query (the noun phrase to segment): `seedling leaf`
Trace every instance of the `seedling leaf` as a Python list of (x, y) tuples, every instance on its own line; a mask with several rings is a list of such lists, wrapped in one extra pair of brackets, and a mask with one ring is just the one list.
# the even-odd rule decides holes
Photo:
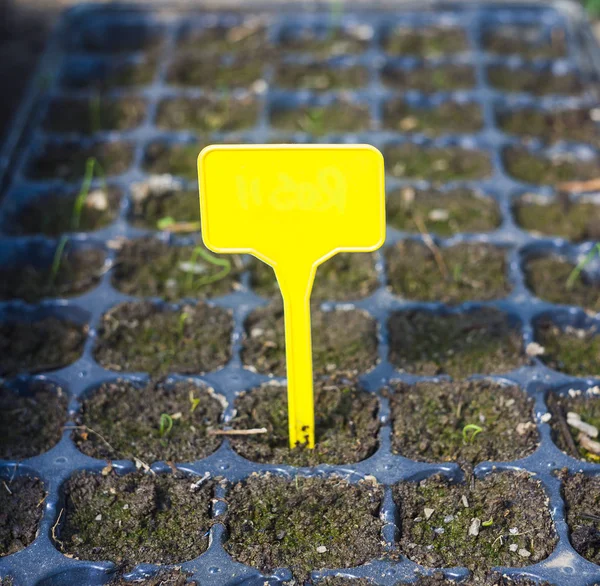
[(468, 424), (463, 427), (462, 432), (463, 442), (466, 444), (472, 444), (478, 434), (484, 430), (480, 426), (473, 424)]

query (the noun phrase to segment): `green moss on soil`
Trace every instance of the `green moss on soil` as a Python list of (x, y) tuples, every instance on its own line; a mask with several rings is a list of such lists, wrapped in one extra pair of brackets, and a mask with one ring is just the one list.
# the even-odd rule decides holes
[(473, 133), (481, 130), (483, 123), (481, 108), (473, 103), (463, 104), (447, 101), (438, 106), (418, 107), (409, 106), (403, 99), (395, 99), (386, 102), (383, 107), (383, 126), (387, 129), (408, 133), (422, 133), (435, 136), (446, 133)]
[(570, 532), (570, 541), (576, 551), (582, 556), (591, 562), (600, 564), (600, 530), (598, 520), (600, 513), (600, 476), (588, 476), (580, 472), (570, 476), (566, 470), (561, 473), (563, 497), (566, 505), (566, 517)]
[[(207, 434), (208, 429), (218, 427), (223, 406), (207, 388), (199, 387), (191, 382), (179, 382), (175, 384), (167, 384), (160, 382), (150, 382), (145, 388), (126, 381), (117, 381), (103, 384), (84, 400), (73, 435), (77, 447), (87, 455), (97, 458), (112, 460), (124, 459), (133, 460), (137, 459), (149, 463), (157, 461), (189, 462), (201, 459), (213, 453), (221, 443), (221, 438)], [(172, 417), (172, 428), (167, 432), (164, 424), (161, 433), (161, 417), (164, 413)]]
[(332, 67), (322, 63), (316, 62), (307, 64), (282, 63), (276, 69), (273, 83), (281, 88), (293, 90), (307, 90), (324, 91), (336, 89), (355, 89), (366, 85), (369, 80), (368, 72), (363, 66), (337, 67)]
[[(501, 248), (485, 244), (460, 244), (447, 248), (437, 249), (443, 264), (439, 265), (433, 252), (423, 243), (413, 240), (403, 240), (386, 249), (388, 283), (394, 293), (407, 299), (423, 301), (438, 301), (448, 304), (456, 304), (471, 300), (486, 301), (504, 297), (510, 293), (511, 287), (507, 277), (506, 253)], [(449, 273), (444, 277), (441, 266)]]
[[(403, 531), (400, 543), (401, 551), (413, 561), (429, 567), (447, 567), (464, 566), (480, 575), (495, 566), (523, 566), (538, 562), (548, 557), (554, 548), (557, 538), (547, 502), (547, 497), (540, 482), (526, 473), (496, 472), (482, 479), (472, 478), (467, 483), (450, 485), (442, 476), (435, 476), (418, 483), (404, 483), (393, 487), (394, 498), (399, 506)], [(481, 522), (477, 537), (468, 533), (474, 518)], [(509, 546), (517, 544), (517, 551), (511, 551)], [(434, 510), (428, 517), (426, 509)], [(529, 552), (529, 556), (522, 555), (523, 550)], [(464, 503), (465, 496), (468, 508)]]
[[(318, 267), (313, 287), (311, 298), (317, 300), (348, 301), (366, 297), (375, 292), (379, 285), (377, 273), (375, 269), (375, 256), (370, 254), (341, 253), (336, 255)], [(251, 272), (251, 285), (255, 292), (263, 296), (280, 298), (280, 291), (272, 268), (259, 260), (252, 259), (250, 266)]]
[(386, 205), (387, 223), (398, 230), (403, 230), (407, 232), (419, 232), (415, 219), (420, 220), (425, 224), (427, 231), (438, 236), (447, 237), (463, 232), (490, 232), (499, 226), (502, 220), (498, 206), (492, 198), (464, 189), (456, 189), (444, 193), (435, 189), (423, 190), (416, 190), (411, 187), (405, 187), (388, 194)]
[(432, 376), (446, 374), (456, 378), (462, 378), (475, 374), (488, 374), (503, 373), (526, 365), (528, 361), (523, 350), (523, 342), (520, 327), (510, 323), (507, 315), (493, 308), (482, 308), (467, 312), (443, 316), (424, 311), (406, 311), (393, 313), (388, 323), (390, 348), (389, 359), (393, 365), (402, 371), (423, 376)]
[[(117, 255), (115, 267), (112, 276), (112, 283), (115, 288), (125, 294), (142, 297), (159, 297), (168, 301), (177, 301), (187, 298), (211, 298), (232, 292), (236, 286), (239, 260), (228, 255), (217, 257), (232, 262), (232, 270), (228, 275), (211, 283), (202, 284), (205, 279), (216, 278), (223, 271), (223, 267), (206, 261), (195, 253), (196, 247), (206, 251), (202, 245), (194, 246), (173, 246), (153, 237), (124, 242)], [(185, 263), (192, 263), (195, 270), (201, 270), (200, 275), (189, 271)]]
[(96, 286), (99, 282), (103, 271), (105, 255), (102, 250), (93, 248), (83, 249), (69, 249), (68, 244), (61, 258), (58, 270), (53, 277), (52, 272), (52, 264), (54, 253), (48, 260), (48, 265), (38, 266), (32, 262), (39, 262), (39, 258), (27, 260), (18, 266), (0, 268), (0, 300), (9, 300), (20, 299), (32, 304), (46, 298), (59, 298), (70, 297), (82, 294)]
[(0, 586), (14, 586), (14, 583), (11, 577), (0, 577)]
[[(364, 373), (377, 364), (377, 324), (370, 316), (359, 310), (337, 310), (324, 312), (313, 308), (312, 315), (312, 334), (313, 366), (315, 373), (346, 374)], [(285, 377), (285, 346), (283, 309), (281, 303), (275, 303), (267, 307), (255, 310), (247, 319), (245, 325), (246, 334), (243, 345), (242, 358), (245, 365), (261, 373)]]
[(503, 25), (490, 30), (483, 37), (483, 43), (485, 50), (502, 55), (518, 54), (527, 58), (561, 58), (566, 56), (567, 48), (564, 29), (554, 28), (548, 36), (541, 28), (526, 26)]
[(58, 98), (51, 102), (42, 125), (48, 131), (58, 133), (68, 133), (91, 134), (102, 131), (121, 131), (130, 130), (140, 125), (145, 116), (146, 105), (144, 100), (132, 97), (115, 99), (98, 97), (89, 99), (69, 98)]
[[(491, 571), (493, 572), (479, 573), (471, 579), (464, 580), (459, 582), (447, 579), (444, 576), (441, 572), (437, 572), (430, 576), (423, 576), (413, 583), (413, 586), (556, 586), (546, 582), (540, 582), (526, 578), (520, 579), (513, 576), (507, 576)], [(400, 586), (400, 584), (395, 585)]]
[(591, 282), (584, 271), (571, 287), (567, 287), (567, 282), (575, 266), (565, 260), (555, 256), (541, 256), (530, 260), (524, 265), (527, 285), (535, 295), (544, 300), (552, 303), (579, 306), (591, 311), (600, 312), (600, 286)]
[(381, 77), (384, 84), (390, 87), (403, 90), (412, 89), (428, 93), (444, 91), (454, 91), (474, 88), (476, 81), (473, 66), (463, 65), (448, 65), (438, 66), (426, 64), (421, 64), (413, 69), (408, 69), (388, 64), (381, 70)]
[(482, 152), (453, 147), (439, 148), (426, 148), (413, 144), (408, 143), (400, 145), (389, 146), (384, 149), (387, 172), (396, 178), (419, 179), (426, 179), (438, 184), (455, 180), (468, 180), (481, 179), (490, 175), (492, 171), (492, 166), (488, 155)]
[(559, 194), (555, 199), (542, 201), (530, 196), (526, 195), (519, 199), (514, 207), (514, 212), (517, 223), (524, 229), (538, 234), (563, 237), (574, 242), (580, 242), (588, 240), (600, 240), (600, 204), (594, 203), (580, 199), (572, 200), (568, 195)]
[(75, 142), (56, 144), (50, 142), (28, 163), (27, 174), (30, 178), (39, 180), (56, 179), (73, 182), (82, 180), (84, 176), (87, 162), (91, 157), (95, 158), (106, 175), (116, 175), (124, 173), (131, 165), (133, 160), (133, 149), (131, 144), (120, 142), (99, 142), (87, 147)]
[(47, 451), (60, 441), (67, 416), (67, 398), (60, 387), (56, 387), (44, 381), (31, 381), (21, 393), (4, 386), (0, 386), (0, 427), (3, 431), (0, 437), (0, 459), (9, 460), (20, 460), (38, 455)]
[(416, 190), (411, 187), (405, 187), (389, 194), (386, 202), (387, 223), (400, 231), (419, 232), (415, 219), (422, 221), (430, 233), (443, 237), (449, 237), (459, 233), (471, 233), (492, 231), (501, 224), (501, 216), (499, 208), (493, 199), (465, 189), (457, 189), (444, 193), (434, 190)]
[(228, 311), (201, 303), (194, 305), (186, 305), (177, 310), (162, 308), (150, 302), (122, 304), (111, 309), (103, 316), (94, 353), (96, 358), (103, 367), (117, 371), (144, 371), (155, 375), (168, 373), (199, 374), (220, 368), (231, 358), (232, 317)]
[(62, 81), (62, 85), (68, 89), (85, 90), (93, 90), (103, 92), (120, 88), (131, 88), (135, 86), (141, 86), (148, 85), (153, 81), (156, 70), (156, 61), (152, 59), (145, 59), (141, 61), (130, 63), (125, 62), (117, 63), (110, 63), (101, 69), (94, 70), (82, 75), (72, 75), (66, 74)]
[(268, 433), (252, 436), (231, 436), (231, 445), (236, 452), (252, 461), (276, 464), (290, 464), (296, 466), (313, 466), (324, 463), (331, 464), (349, 464), (363, 460), (374, 453), (378, 444), (377, 437), (379, 426), (377, 415), (379, 404), (376, 397), (363, 391), (354, 383), (333, 380), (317, 381), (314, 388), (315, 398), (315, 426), (316, 444), (313, 450), (306, 449), (305, 444), (298, 444), (293, 450), (289, 446), (287, 388), (281, 385), (269, 384), (243, 394), (235, 403), (236, 415), (230, 425), (235, 429), (250, 429), (266, 427)]
[(397, 28), (386, 35), (383, 41), (383, 46), (386, 52), (395, 55), (412, 55), (426, 57), (431, 57), (463, 52), (470, 50), (466, 34), (461, 28), (430, 28), (419, 30), (403, 28)]
[[(225, 548), (235, 560), (257, 568), (263, 572), (270, 572), (279, 567), (289, 567), (299, 581), (307, 579), (312, 569), (354, 567), (381, 556), (383, 549), (380, 533), (382, 523), (378, 516), (384, 490), (373, 481), (363, 481), (353, 485), (341, 478), (296, 478), (292, 480), (270, 475), (259, 476), (253, 475), (245, 482), (233, 486), (227, 498), (229, 506), (227, 516), (229, 535)], [(326, 551), (319, 554), (319, 547), (325, 547)]]
[(327, 106), (301, 106), (294, 108), (275, 107), (271, 113), (271, 124), (274, 129), (293, 132), (304, 132), (314, 136), (321, 136), (329, 133), (340, 132), (357, 132), (369, 130), (371, 125), (370, 111), (367, 106), (339, 100)]
[(176, 57), (167, 72), (166, 79), (168, 83), (179, 86), (192, 86), (208, 88), (212, 90), (222, 90), (249, 87), (255, 82), (262, 78), (264, 62), (253, 58), (238, 59), (230, 63), (224, 63), (214, 57), (186, 53)]
[(539, 357), (548, 367), (573, 376), (590, 376), (600, 374), (600, 336), (595, 328), (585, 330), (569, 327), (562, 329), (557, 326), (547, 317), (542, 317), (535, 325), (535, 340), (545, 349), (544, 354)]
[(166, 218), (172, 218), (176, 224), (189, 224), (189, 229), (184, 233), (200, 233), (199, 226), (197, 230), (191, 227), (200, 222), (198, 194), (198, 190), (171, 190), (154, 192), (150, 189), (141, 197), (133, 199), (129, 219), (130, 223), (141, 228), (151, 230), (160, 230), (159, 222)]
[(575, 73), (568, 73), (560, 75), (556, 75), (550, 71), (536, 71), (532, 69), (507, 67), (503, 66), (493, 66), (488, 69), (488, 78), (491, 85), (496, 89), (507, 92), (518, 92), (531, 93), (537, 96), (553, 94), (562, 95), (572, 95), (581, 93), (583, 89), (581, 81)]
[(9, 377), (18, 374), (43, 372), (57, 369), (67, 366), (81, 357), (89, 326), (72, 323), (65, 320), (52, 316), (32, 321), (17, 320), (0, 323), (0, 376)]
[(156, 123), (159, 128), (170, 130), (184, 130), (200, 132), (235, 131), (249, 128), (256, 124), (258, 116), (258, 105), (253, 97), (235, 98), (231, 96), (217, 98), (205, 96), (200, 98), (190, 98), (184, 97), (165, 99), (159, 104), (158, 109)]
[(596, 392), (585, 393), (576, 391), (567, 395), (560, 395), (556, 393), (549, 393), (546, 400), (548, 408), (551, 414), (550, 425), (552, 429), (552, 439), (562, 451), (574, 457), (596, 463), (600, 462), (600, 456), (586, 449), (579, 440), (580, 431), (567, 424), (567, 413), (572, 412), (578, 414), (583, 422), (600, 429), (600, 398)]
[(0, 492), (0, 557), (18, 552), (30, 545), (35, 539), (42, 514), (46, 495), (42, 482), (37, 479), (26, 477), (20, 477), (3, 481)]
[(131, 586), (132, 584), (135, 586), (199, 586), (196, 581), (189, 581), (189, 574), (187, 574), (178, 569), (171, 570), (162, 570), (152, 577), (141, 580), (127, 581), (120, 577), (116, 578), (109, 583), (109, 586)]
[(327, 577), (317, 582), (318, 586), (372, 586), (373, 582), (370, 580), (362, 578), (351, 578), (339, 577)]
[(322, 58), (361, 53), (368, 48), (370, 39), (361, 33), (360, 29), (343, 29), (333, 23), (326, 31), (317, 32), (311, 29), (295, 30), (290, 34), (284, 33), (279, 40), (280, 46), (284, 51), (303, 52)]
[(211, 526), (210, 511), (214, 482), (207, 481), (193, 488), (196, 477), (134, 473), (121, 476), (111, 473), (105, 476), (82, 472), (73, 476), (64, 486), (65, 501), (62, 525), (58, 532), (57, 544), (62, 552), (80, 559), (96, 561), (110, 560), (123, 569), (128, 570), (141, 563), (164, 564), (175, 564), (195, 558), (206, 550), (208, 543), (208, 530)]
[(203, 145), (197, 143), (187, 144), (171, 144), (160, 142), (153, 142), (147, 148), (144, 155), (143, 167), (147, 171), (154, 174), (171, 174), (192, 181), (197, 181), (198, 177), (197, 159)]
[(252, 55), (256, 57), (270, 49), (267, 33), (267, 29), (264, 23), (247, 21), (239, 25), (231, 27), (217, 26), (202, 28), (193, 28), (185, 29), (178, 40), (177, 49), (184, 51), (200, 51), (205, 54), (213, 54), (231, 53), (237, 55)]
[(516, 179), (527, 183), (539, 185), (556, 185), (564, 182), (587, 181), (597, 178), (600, 174), (600, 163), (597, 159), (585, 160), (577, 160), (574, 156), (569, 154), (552, 157), (539, 155), (522, 148), (512, 147), (504, 151), (504, 162), (507, 172)]
[[(390, 398), (393, 426), (392, 451), (408, 458), (429, 462), (452, 461), (473, 466), (483, 461), (508, 461), (520, 459), (534, 452), (539, 442), (539, 435), (533, 419), (533, 401), (516, 386), (504, 386), (484, 379), (452, 383), (422, 383), (412, 386), (402, 383), (393, 384)], [(474, 428), (468, 428), (463, 436), (463, 431), (467, 425), (475, 425), (482, 429), (477, 435)]]
[(589, 109), (572, 109), (543, 112), (532, 108), (527, 108), (498, 114), (498, 121), (500, 128), (506, 132), (529, 138), (539, 138), (548, 143), (555, 143), (561, 140), (586, 143), (596, 146), (600, 145), (600, 136), (597, 125), (591, 118)]
[[(21, 204), (13, 211), (6, 209), (7, 217), (2, 230), (14, 235), (21, 235), (42, 234), (46, 236), (55, 237), (72, 230), (71, 221), (77, 193), (73, 192), (68, 194), (56, 193), (50, 193), (29, 199)], [(102, 190), (92, 191), (85, 200), (79, 219), (79, 225), (78, 232), (88, 232), (100, 229), (105, 227), (114, 221), (118, 214), (121, 198), (121, 193), (115, 189), (109, 189), (107, 193)]]

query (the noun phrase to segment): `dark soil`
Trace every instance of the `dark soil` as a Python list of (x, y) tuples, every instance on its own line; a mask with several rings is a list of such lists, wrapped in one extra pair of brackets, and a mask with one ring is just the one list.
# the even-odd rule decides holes
[[(172, 570), (162, 570), (152, 577), (141, 580), (137, 580), (133, 582), (133, 586), (199, 586), (196, 581), (189, 581), (189, 575), (177, 569)], [(132, 581), (126, 581), (120, 577), (115, 578), (117, 579), (111, 581), (108, 586), (132, 586)]]
[[(315, 373), (348, 374), (364, 373), (373, 367), (378, 360), (377, 349), (377, 326), (375, 321), (365, 313), (359, 310), (337, 310), (325, 312), (312, 308), (312, 324), (313, 366)], [(282, 376), (286, 374), (284, 323), (283, 307), (279, 302), (256, 310), (248, 317), (245, 324), (246, 334), (243, 346), (242, 355), (243, 363), (261, 373)]]
[(118, 371), (144, 371), (155, 375), (171, 373), (190, 374), (199, 374), (220, 368), (231, 358), (231, 347), (232, 319), (230, 313), (222, 309), (204, 304), (186, 305), (178, 310), (172, 310), (147, 302), (121, 304), (111, 309), (103, 316), (94, 357), (106, 368)]
[[(600, 429), (600, 398), (597, 393), (587, 393), (576, 391), (563, 396), (556, 393), (549, 393), (546, 401), (552, 417), (550, 423), (552, 430), (552, 439), (562, 451), (574, 457), (596, 463), (600, 462), (600, 456), (588, 450), (581, 444), (580, 431), (567, 423), (567, 414), (571, 412), (578, 414), (583, 422)], [(598, 438), (593, 438), (596, 442)]]
[(200, 51), (205, 54), (214, 54), (230, 53), (236, 55), (252, 55), (257, 56), (265, 53), (270, 47), (267, 34), (267, 29), (264, 23), (250, 19), (234, 27), (212, 26), (204, 28), (185, 28), (178, 40), (177, 49), (183, 51)]
[(340, 99), (326, 106), (300, 106), (296, 108), (282, 107), (275, 107), (271, 112), (271, 124), (273, 128), (286, 131), (304, 132), (314, 136), (320, 136), (330, 133), (357, 132), (369, 130), (371, 125), (371, 117), (369, 108), (365, 105), (357, 104)]
[(91, 157), (95, 158), (106, 175), (116, 175), (124, 173), (131, 165), (133, 160), (133, 150), (131, 144), (119, 142), (101, 142), (85, 147), (75, 141), (57, 144), (49, 143), (29, 162), (27, 173), (30, 178), (39, 180), (56, 179), (67, 181), (81, 181), (84, 175), (87, 162)]
[(419, 30), (403, 28), (397, 28), (385, 36), (383, 40), (383, 46), (386, 52), (395, 55), (412, 55), (426, 57), (431, 57), (463, 52), (469, 50), (469, 43), (465, 32), (458, 28), (431, 28)]
[[(221, 443), (221, 438), (207, 434), (208, 429), (219, 426), (222, 409), (221, 404), (207, 388), (201, 388), (191, 382), (181, 382), (174, 384), (152, 382), (144, 387), (125, 381), (117, 381), (103, 384), (83, 401), (81, 412), (77, 418), (77, 428), (73, 433), (74, 442), (82, 452), (95, 458), (113, 460), (117, 459), (140, 460), (147, 463), (158, 461), (188, 462), (202, 459), (215, 451)], [(165, 413), (171, 420), (162, 417)]]
[(600, 175), (600, 163), (597, 159), (585, 160), (577, 160), (573, 155), (567, 154), (551, 157), (533, 153), (523, 148), (511, 147), (504, 150), (504, 163), (508, 173), (516, 179), (527, 183), (539, 185), (556, 185), (560, 189), (562, 182), (587, 181), (595, 179)]
[[(6, 210), (7, 216), (2, 225), (3, 231), (15, 235), (22, 235), (41, 234), (53, 237), (72, 231), (72, 219), (74, 207), (78, 192), (66, 193), (47, 193), (37, 197), (28, 198), (16, 208), (14, 212)], [(92, 190), (85, 199), (79, 218), (78, 232), (88, 232), (104, 228), (115, 220), (119, 210), (121, 198), (121, 193), (115, 189), (109, 189), (107, 193), (102, 190)]]
[(366, 85), (369, 80), (368, 72), (363, 66), (336, 67), (317, 62), (306, 64), (283, 63), (278, 66), (275, 72), (273, 83), (282, 88), (292, 90), (305, 90), (324, 91), (336, 89), (355, 89)]
[(120, 61), (104, 61), (92, 66), (92, 70), (78, 71), (75, 67), (63, 72), (61, 84), (64, 88), (76, 90), (89, 90), (103, 92), (120, 88), (131, 88), (138, 86), (149, 85), (153, 80), (156, 70), (156, 61), (152, 59), (144, 59), (134, 62)]
[(600, 285), (591, 281), (584, 270), (570, 288), (566, 283), (575, 267), (576, 266), (557, 256), (542, 256), (528, 260), (524, 266), (527, 284), (534, 294), (544, 300), (553, 303), (577, 306), (596, 312), (600, 312)]
[(580, 473), (570, 476), (566, 470), (560, 475), (563, 482), (563, 495), (566, 505), (567, 521), (570, 531), (570, 541), (576, 551), (586, 559), (596, 564), (600, 564), (600, 528), (598, 522), (600, 515), (600, 476), (590, 476)]
[(77, 48), (89, 52), (113, 55), (137, 52), (151, 53), (159, 50), (164, 41), (164, 32), (157, 27), (148, 26), (146, 24), (116, 21), (107, 25), (95, 27), (91, 25), (78, 40)]
[(426, 179), (439, 184), (455, 180), (467, 180), (482, 179), (490, 175), (492, 171), (492, 165), (488, 155), (482, 152), (453, 147), (439, 148), (428, 148), (408, 143), (400, 145), (388, 146), (384, 150), (387, 172), (397, 178)]
[(75, 361), (81, 356), (88, 331), (88, 326), (73, 323), (52, 316), (32, 321), (12, 320), (0, 323), (0, 375), (6, 377), (28, 372), (33, 373), (54, 370), (67, 366)]
[[(403, 533), (400, 543), (401, 550), (412, 560), (429, 567), (447, 567), (464, 566), (480, 575), (495, 566), (525, 566), (541, 561), (550, 555), (557, 541), (555, 530), (547, 503), (548, 499), (539, 481), (535, 480), (526, 473), (498, 472), (481, 479), (472, 478), (466, 484), (451, 484), (441, 476), (435, 476), (418, 483), (403, 483), (393, 488), (395, 498), (400, 510)], [(475, 519), (480, 522), (478, 536), (470, 535), (469, 530)], [(517, 545), (516, 551), (511, 551), (510, 545)]]
[(319, 586), (371, 586), (374, 584), (371, 580), (360, 578), (353, 578), (339, 577), (326, 577), (316, 583)]
[(17, 266), (6, 266), (0, 269), (0, 300), (9, 300), (20, 299), (32, 304), (46, 298), (62, 298), (80, 295), (96, 286), (99, 282), (102, 274), (105, 260), (105, 255), (102, 250), (93, 248), (77, 249), (70, 249), (68, 243), (60, 259), (60, 265), (54, 276), (52, 272), (53, 255), (46, 259), (47, 263), (42, 266), (38, 266), (40, 258), (30, 258)]
[(507, 276), (506, 251), (491, 245), (462, 243), (448, 248), (437, 249), (436, 254), (422, 242), (413, 240), (404, 240), (386, 249), (388, 283), (394, 293), (407, 299), (423, 301), (438, 301), (448, 304), (456, 304), (471, 300), (487, 301), (507, 296), (511, 289)]
[(600, 145), (600, 135), (597, 124), (590, 118), (590, 109), (575, 109), (547, 111), (543, 112), (539, 110), (526, 108), (510, 112), (505, 112), (498, 115), (498, 123), (501, 129), (509, 133), (528, 138), (538, 138), (543, 140), (547, 143), (555, 143), (561, 141), (569, 141), (585, 143), (596, 146)]
[(584, 90), (580, 79), (574, 72), (561, 75), (556, 75), (549, 71), (536, 71), (532, 69), (507, 67), (503, 66), (493, 66), (488, 69), (488, 78), (491, 85), (496, 89), (507, 92), (518, 92), (531, 93), (538, 96), (553, 94), (564, 95), (579, 94)]
[(580, 242), (588, 240), (600, 240), (600, 205), (580, 199), (574, 200), (565, 194), (559, 194), (556, 198), (549, 200), (540, 200), (532, 196), (525, 195), (519, 199), (514, 207), (514, 212), (517, 223), (524, 229), (537, 234), (562, 237), (573, 242)]
[(547, 317), (542, 317), (535, 323), (535, 333), (536, 341), (545, 349), (544, 354), (539, 357), (548, 367), (575, 376), (595, 375), (600, 374), (600, 336), (595, 328), (585, 330), (569, 327), (562, 329), (557, 326)]
[(388, 64), (383, 67), (381, 74), (382, 80), (385, 85), (402, 90), (411, 89), (428, 93), (444, 91), (454, 91), (474, 88), (476, 81), (473, 66), (463, 65), (451, 65), (437, 66), (425, 64), (421, 64), (413, 69), (408, 69)]
[(482, 113), (479, 106), (472, 103), (464, 104), (448, 101), (438, 106), (415, 107), (409, 105), (402, 99), (393, 99), (385, 103), (383, 107), (383, 125), (385, 129), (407, 132), (421, 133), (434, 136), (447, 133), (473, 133), (481, 130), (483, 124)]
[[(375, 256), (370, 254), (346, 253), (339, 253), (318, 267), (313, 287), (311, 298), (315, 300), (348, 301), (367, 297), (376, 291), (379, 285), (377, 273), (375, 269)], [(263, 296), (280, 298), (280, 292), (273, 269), (268, 265), (260, 261), (253, 259), (251, 263), (251, 285), (255, 292)]]
[(21, 460), (41, 454), (49, 450), (61, 439), (64, 425), (66, 421), (68, 400), (62, 389), (44, 381), (31, 381), (20, 393), (3, 385), (0, 388), (0, 427), (3, 431), (0, 437), (0, 458), (6, 460)]
[(184, 53), (174, 59), (167, 72), (166, 79), (168, 83), (179, 86), (190, 86), (203, 87), (213, 90), (226, 90), (236, 88), (247, 88), (257, 81), (262, 78), (264, 62), (253, 58), (244, 58), (235, 60), (231, 62), (222, 62), (219, 58), (191, 53)]
[(383, 489), (373, 481), (363, 481), (357, 484), (350, 484), (341, 478), (307, 478), (297, 477), (293, 480), (275, 476), (251, 476), (246, 482), (234, 485), (229, 493), (227, 520), (230, 536), (224, 547), (235, 560), (257, 568), (262, 572), (270, 572), (279, 567), (290, 567), (296, 578), (300, 580), (307, 579), (312, 569), (353, 567), (383, 555), (383, 549), (380, 534), (382, 523), (378, 516), (383, 494)]
[(281, 385), (269, 384), (243, 394), (236, 402), (236, 416), (231, 423), (233, 429), (251, 429), (264, 427), (268, 430), (266, 434), (232, 437), (231, 444), (234, 450), (250, 460), (263, 463), (286, 464), (297, 466), (313, 466), (324, 463), (331, 464), (349, 464), (363, 460), (374, 453), (378, 444), (377, 436), (379, 428), (378, 413), (379, 404), (376, 397), (363, 391), (354, 383), (333, 380), (317, 381), (314, 388), (315, 406), (315, 449), (309, 450), (303, 445), (298, 445), (291, 451), (289, 445), (287, 388)]
[(442, 573), (435, 573), (434, 575), (419, 578), (414, 584), (414, 586), (554, 586), (547, 582), (539, 582), (528, 578), (519, 579), (512, 576), (507, 576), (494, 572), (489, 572), (483, 574), (479, 573), (473, 578), (458, 582), (452, 580), (446, 579)]
[[(171, 144), (160, 142), (153, 142), (147, 148), (145, 152), (143, 164), (144, 169), (153, 174), (171, 174), (192, 181), (197, 181), (198, 177), (197, 158), (203, 146), (197, 143), (187, 144)], [(196, 201), (199, 195), (196, 192)]]
[(113, 472), (105, 476), (89, 473), (78, 473), (69, 480), (64, 487), (65, 501), (62, 527), (59, 531), (57, 542), (62, 551), (79, 559), (98, 561), (110, 560), (120, 568), (128, 570), (141, 563), (164, 564), (175, 564), (195, 558), (206, 550), (208, 543), (208, 530), (211, 524), (210, 515), (211, 501), (214, 483), (209, 480), (197, 486), (198, 478), (191, 476), (156, 475), (144, 473), (134, 473), (119, 477)]
[(370, 37), (362, 33), (361, 29), (341, 28), (332, 22), (328, 27), (318, 31), (310, 28), (299, 29), (295, 28), (284, 31), (279, 40), (280, 47), (286, 51), (303, 52), (311, 54), (315, 57), (326, 58), (332, 56), (336, 56), (361, 53), (368, 48)]
[(58, 133), (68, 133), (91, 134), (102, 131), (123, 131), (132, 129), (140, 125), (145, 116), (146, 105), (143, 99), (131, 97), (115, 99), (111, 98), (102, 98), (98, 97), (86, 99), (72, 98), (56, 98), (50, 104), (42, 126), (48, 131)]
[(549, 36), (543, 28), (531, 26), (502, 25), (490, 30), (483, 36), (483, 44), (486, 51), (502, 55), (518, 54), (527, 58), (561, 58), (566, 56), (567, 48), (564, 30), (559, 28), (551, 30)]
[(42, 482), (37, 479), (26, 477), (20, 477), (0, 482), (0, 557), (15, 553), (29, 546), (36, 537), (46, 495)]
[(133, 196), (129, 219), (130, 223), (140, 228), (152, 230), (164, 229), (161, 223), (171, 218), (175, 224), (166, 228), (172, 230), (176, 229), (181, 233), (200, 233), (199, 224), (200, 220), (198, 190), (179, 190), (175, 189), (161, 190), (154, 190), (150, 187), (141, 191), (139, 197)]
[(465, 189), (457, 189), (443, 193), (432, 189), (428, 190), (416, 190), (411, 187), (406, 187), (388, 194), (386, 206), (387, 220), (388, 224), (399, 230), (414, 232), (419, 231), (416, 221), (420, 220), (425, 224), (427, 231), (441, 237), (449, 237), (459, 233), (471, 233), (492, 231), (501, 224), (501, 216), (499, 208), (493, 199)]
[(392, 446), (393, 451), (408, 458), (429, 462), (452, 461), (473, 466), (483, 461), (510, 461), (522, 458), (534, 452), (539, 442), (539, 435), (533, 417), (533, 401), (517, 386), (504, 386), (484, 379), (453, 383), (422, 383), (412, 386), (401, 383), (392, 384), (391, 404), (393, 425)]
[(159, 128), (170, 130), (181, 130), (201, 132), (233, 131), (247, 129), (256, 124), (258, 115), (258, 106), (253, 97), (237, 98), (229, 96), (220, 98), (204, 96), (200, 98), (190, 98), (184, 97), (165, 99), (159, 104), (157, 114), (156, 123)]
[(520, 326), (512, 323), (506, 314), (491, 308), (481, 308), (464, 313), (444, 315), (437, 315), (431, 312), (414, 310), (393, 313), (388, 323), (390, 350), (389, 359), (393, 365), (402, 371), (424, 376), (449, 375), (455, 378), (462, 378), (475, 374), (490, 374), (507, 372), (525, 365), (529, 362), (524, 353)]
[(112, 276), (112, 284), (117, 290), (132, 296), (161, 298), (170, 301), (177, 301), (187, 298), (208, 298), (223, 295), (233, 291), (237, 283), (236, 276), (240, 267), (235, 266), (236, 259), (229, 256), (217, 256), (210, 253), (211, 257), (227, 260), (232, 264), (232, 270), (222, 278), (224, 267), (206, 261), (198, 254), (197, 249), (208, 252), (202, 245), (194, 246), (173, 246), (152, 237), (124, 242), (117, 255), (116, 263)]

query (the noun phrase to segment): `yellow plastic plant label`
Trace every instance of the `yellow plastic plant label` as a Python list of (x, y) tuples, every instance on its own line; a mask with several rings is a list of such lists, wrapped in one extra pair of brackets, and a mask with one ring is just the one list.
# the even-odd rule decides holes
[(339, 252), (368, 252), (379, 248), (385, 240), (385, 198), (383, 157), (377, 149), (368, 145), (213, 145), (203, 149), (198, 159), (202, 237), (206, 246), (215, 253), (250, 253), (274, 268), (284, 302), (290, 447), (302, 442), (314, 448), (314, 419), (310, 305), (310, 296), (317, 266)]

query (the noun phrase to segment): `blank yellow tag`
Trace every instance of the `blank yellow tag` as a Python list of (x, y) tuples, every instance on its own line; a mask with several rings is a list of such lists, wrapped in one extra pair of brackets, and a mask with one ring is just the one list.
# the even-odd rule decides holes
[(310, 304), (310, 296), (317, 266), (339, 252), (368, 252), (379, 248), (385, 240), (385, 198), (383, 157), (377, 149), (368, 145), (213, 145), (201, 150), (198, 161), (202, 234), (205, 245), (215, 253), (250, 253), (274, 268), (284, 301), (290, 446), (302, 443), (314, 448), (314, 420)]

